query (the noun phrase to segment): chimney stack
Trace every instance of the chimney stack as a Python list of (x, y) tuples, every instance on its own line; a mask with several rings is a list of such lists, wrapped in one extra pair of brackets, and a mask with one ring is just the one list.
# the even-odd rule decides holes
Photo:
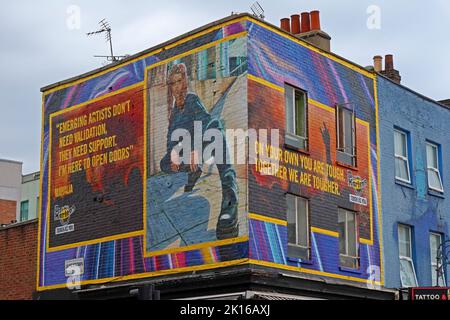
[(308, 12), (304, 12), (302, 13), (301, 14), (301, 33), (311, 32), (310, 18), (310, 14)]
[(282, 19), (281, 20), (281, 29), (285, 30), (283, 31), (291, 32), (290, 25), (290, 19), (288, 18), (284, 18)]
[(375, 72), (381, 72), (382, 70), (383, 57), (379, 55), (378, 55), (373, 58), (374, 62), (374, 68)]
[(301, 12), (301, 19), (299, 14), (295, 14), (291, 15), (291, 19), (287, 18), (281, 19), (281, 29), (287, 32), (291, 33), (298, 38), (310, 43), (322, 49), (322, 50), (330, 52), (330, 46), (331, 38), (328, 34), (321, 30), (320, 15), (319, 11), (316, 10), (311, 12)]
[(385, 56), (385, 71), (389, 71), (394, 70), (393, 54), (389, 54)]
[(320, 11), (316, 10), (310, 13), (311, 19), (311, 30), (314, 31), (319, 31), (321, 30), (320, 21)]
[(374, 62), (374, 68), (375, 72), (378, 72), (386, 77), (399, 84), (401, 83), (401, 77), (399, 71), (394, 68), (394, 62), (393, 55), (389, 54), (385, 56), (385, 67), (383, 71), (382, 68), (382, 62), (383, 58), (382, 57), (378, 55), (373, 58)]
[(299, 34), (300, 32), (300, 15), (296, 14), (295, 14), (291, 16), (291, 32), (294, 34)]

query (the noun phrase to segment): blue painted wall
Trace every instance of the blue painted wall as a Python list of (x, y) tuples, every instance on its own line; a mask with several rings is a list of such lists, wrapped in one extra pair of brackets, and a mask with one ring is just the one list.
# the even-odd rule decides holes
[[(412, 226), (413, 250), (414, 263), (419, 286), (431, 286), (431, 271), (429, 235), (432, 231), (442, 233), (448, 240), (450, 216), (450, 156), (450, 110), (428, 100), (382, 77), (378, 77), (379, 112), (381, 151), (381, 167), (383, 227), (385, 276), (385, 287), (396, 288), (401, 287), (399, 260), (398, 235), (398, 222)], [(395, 176), (394, 143), (394, 130), (395, 126), (409, 132), (410, 164), (412, 182), (411, 186), (396, 183)], [(444, 187), (444, 194), (440, 196), (429, 193), (426, 169), (426, 143), (427, 139), (441, 145), (441, 158), (442, 176)], [(449, 277), (448, 271), (446, 278), (448, 284)]]

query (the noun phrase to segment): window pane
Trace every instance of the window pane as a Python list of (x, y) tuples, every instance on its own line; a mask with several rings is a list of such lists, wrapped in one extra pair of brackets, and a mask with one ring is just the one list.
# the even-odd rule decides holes
[(348, 251), (349, 249), (348, 255), (355, 257), (357, 256), (357, 245), (356, 220), (355, 213), (351, 212), (347, 212), (347, 228), (348, 234), (347, 239), (348, 237)]
[(432, 282), (432, 286), (435, 286), (437, 282), (436, 280), (437, 278), (436, 269), (436, 265), (430, 265), (432, 266), (431, 270)]
[(338, 216), (338, 222), (339, 242), (339, 253), (342, 254), (346, 255), (347, 254), (346, 245), (346, 240), (347, 242), (346, 235), (346, 213), (343, 209), (339, 209)]
[(22, 203), (21, 201), (20, 216), (20, 221), (24, 221), (28, 220), (28, 216), (29, 202), (27, 201), (23, 201)]
[(286, 132), (289, 133), (294, 134), (294, 103), (293, 99), (294, 91), (292, 87), (286, 85), (285, 90), (285, 96), (286, 124)]
[(344, 131), (344, 144), (345, 152), (349, 154), (354, 154), (353, 145), (353, 113), (347, 109), (343, 109), (344, 111), (344, 126), (345, 124)]
[(435, 146), (428, 144), (427, 145), (427, 164), (428, 168), (431, 168), (438, 169), (437, 153), (437, 149)]
[(338, 148), (340, 151), (344, 151), (343, 149), (345, 145), (344, 142), (344, 120), (343, 111), (341, 107), (338, 107)]
[(402, 133), (398, 131), (394, 131), (394, 135), (395, 153), (397, 155), (401, 155), (399, 156), (407, 157), (407, 151), (406, 134)]
[[(441, 243), (441, 235), (432, 233), (430, 235), (430, 262), (431, 268), (432, 284), (433, 286), (437, 284), (437, 272), (436, 270), (438, 266), (437, 258), (439, 253), (438, 252), (440, 248), (439, 247)], [(444, 286), (445, 284), (440, 274), (439, 279), (439, 285), (440, 285)], [(441, 263), (443, 262), (439, 262), (439, 266)]]
[(441, 180), (438, 172), (433, 170), (434, 169), (428, 169), (428, 177), (429, 187), (438, 190), (443, 190), (443, 188)]
[(410, 233), (410, 229), (409, 227), (400, 225), (398, 228), (399, 248), (399, 255), (405, 257), (411, 258), (411, 248)]
[(306, 137), (306, 98), (304, 93), (300, 91), (296, 90), (295, 93), (295, 100), (296, 112), (295, 110), (296, 118), (296, 135), (303, 137)]
[(401, 241), (399, 241), (399, 255), (405, 257), (411, 257), (409, 243)]
[(305, 247), (308, 247), (308, 235), (309, 231), (308, 224), (308, 201), (305, 199), (301, 198), (297, 198), (297, 205), (298, 213), (297, 211), (298, 221), (297, 219), (298, 227), (298, 245)]
[(410, 240), (410, 231), (409, 233), (410, 227), (403, 225), (399, 225), (399, 240), (405, 242), (409, 242)]
[(437, 278), (436, 268), (436, 264), (433, 264), (431, 268), (432, 282), (432, 286), (436, 286), (437, 285), (443, 287), (445, 287), (446, 286), (445, 275), (444, 276), (441, 272), (439, 275), (439, 283), (438, 285), (436, 280)]
[(399, 158), (395, 158), (395, 171), (396, 177), (404, 180), (409, 181), (410, 179), (409, 174), (409, 170), (407, 161), (403, 159)]
[(441, 240), (441, 236), (436, 234), (432, 234), (434, 233), (430, 234), (430, 248), (431, 260), (434, 264), (436, 262), (436, 258), (438, 253), (438, 248), (440, 244)]
[(406, 259), (400, 259), (400, 270), (401, 282), (403, 287), (413, 287), (417, 286), (414, 269), (411, 261)]
[(288, 242), (292, 244), (296, 244), (296, 214), (295, 201), (295, 197), (293, 196), (288, 194), (287, 196), (286, 194), (287, 204), (287, 209), (288, 229)]

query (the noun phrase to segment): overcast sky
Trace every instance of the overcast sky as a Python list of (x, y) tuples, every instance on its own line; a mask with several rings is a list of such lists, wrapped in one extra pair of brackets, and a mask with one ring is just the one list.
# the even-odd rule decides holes
[[(89, 38), (84, 33), (96, 30), (98, 21), (106, 17), (112, 26), (115, 54), (134, 54), (208, 23), (227, 16), (233, 12), (249, 12), (254, 0), (170, 0), (160, 1), (148, 0), (110, 1), (22, 0), (18, 1), (2, 1), (0, 9), (0, 100), (0, 158), (22, 161), (24, 174), (39, 170), (41, 123), (41, 99), (40, 88), (102, 66), (104, 61), (92, 56), (108, 54), (108, 47), (102, 36)], [(277, 0), (259, 0), (266, 13), (266, 21), (279, 25), (279, 20), (292, 14), (317, 9), (321, 11), (322, 29), (332, 35), (332, 51), (363, 66), (371, 65), (373, 55), (394, 54), (395, 67), (401, 72), (404, 85), (436, 100), (450, 98), (450, 42), (448, 38), (450, 23), (450, 0), (430, 0), (426, 2), (418, 0), (307, 0), (299, 1)], [(373, 15), (366, 13), (373, 4), (380, 8), (380, 28), (367, 28), (367, 22)], [(81, 23), (78, 28), (69, 28), (71, 5), (76, 5), (80, 10)]]

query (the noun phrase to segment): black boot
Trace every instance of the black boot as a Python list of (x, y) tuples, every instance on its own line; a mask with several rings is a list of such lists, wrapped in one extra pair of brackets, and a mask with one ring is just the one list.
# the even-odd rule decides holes
[(188, 182), (185, 187), (184, 190), (184, 192), (191, 192), (195, 186), (196, 183), (201, 176), (202, 175), (202, 171), (199, 166), (197, 169), (198, 170), (194, 172), (190, 172), (188, 175)]
[(218, 220), (216, 231), (216, 235), (218, 240), (223, 240), (237, 237), (239, 233), (238, 214), (238, 198), (237, 191), (232, 188), (228, 188), (223, 191), (223, 196), (221, 210)]

